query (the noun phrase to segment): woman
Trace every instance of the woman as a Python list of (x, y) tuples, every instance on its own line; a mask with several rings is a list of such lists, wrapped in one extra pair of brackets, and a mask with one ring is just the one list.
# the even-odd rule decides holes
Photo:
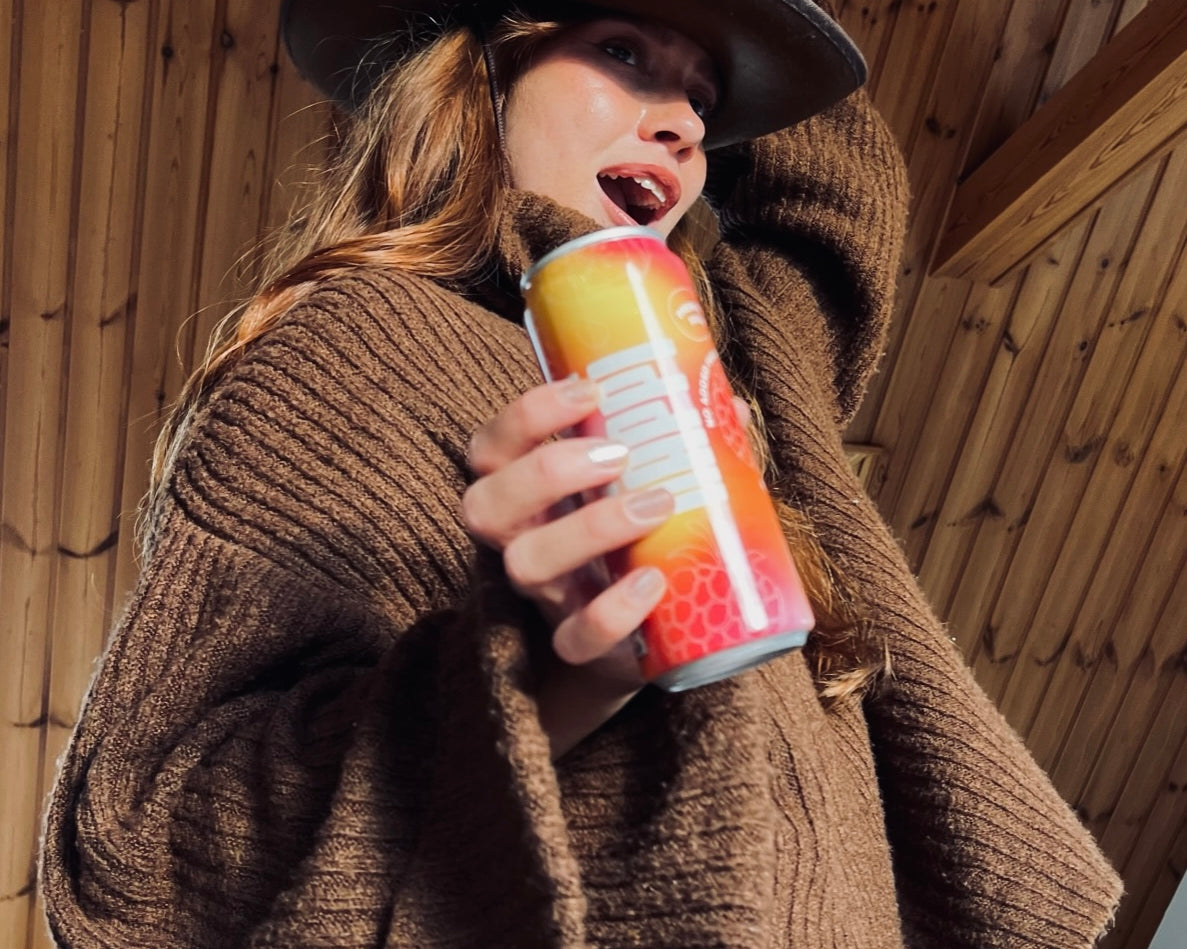
[[(51, 928), (62, 946), (233, 946), (1091, 946), (1118, 900), (1118, 882), (1092, 842), (970, 678), (846, 463), (839, 436), (876, 358), (889, 308), (905, 203), (901, 168), (891, 140), (860, 94), (860, 56), (810, 0), (681, 4), (617, 0), (600, 10), (548, 7), (556, 22), (484, 7), (431, 5), (414, 16), (371, 1), (289, 4), (284, 25), (297, 63), (354, 111), (336, 168), (284, 268), (246, 309), (233, 335), (195, 380), (166, 439), (140, 583), (103, 660), (50, 803), (42, 876)], [(553, 501), (613, 479), (625, 460), (614, 444), (550, 438), (595, 409), (596, 393), (581, 385), (540, 386), (515, 289), (524, 267), (565, 240), (630, 218), (662, 231), (701, 275), (731, 375), (751, 397), (771, 488), (789, 510), (788, 531), (824, 621), (805, 650), (728, 681), (672, 697), (644, 687), (621, 643), (662, 593), (662, 579), (639, 573), (589, 597), (571, 578), (587, 560), (651, 531), (671, 509), (667, 496), (634, 494), (558, 516)], [(698, 262), (688, 213), (707, 181), (724, 238)]]

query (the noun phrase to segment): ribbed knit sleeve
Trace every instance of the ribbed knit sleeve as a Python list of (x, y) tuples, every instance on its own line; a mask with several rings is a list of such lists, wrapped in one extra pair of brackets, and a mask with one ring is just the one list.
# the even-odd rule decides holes
[(826, 112), (787, 130), (710, 154), (710, 178), (706, 191), (721, 220), (723, 257), (740, 256), (764, 305), (780, 311), (804, 304), (803, 291), (812, 293), (811, 305), (827, 322), (825, 358), (833, 375), (839, 423), (847, 421), (855, 411), (883, 350), (903, 240), (908, 186), (901, 156), (889, 130), (860, 92)]
[[(556, 781), (531, 700), (527, 640), (534, 617), (503, 581), (498, 556), (475, 555), (456, 513), (468, 434), (534, 372), (526, 345), (509, 325), (423, 283), (396, 276), (353, 279), (320, 291), (261, 341), (216, 389), (178, 459), (156, 547), (94, 680), (50, 803), (41, 875), (51, 927), (60, 944), (75, 949), (169, 947), (577, 946), (583, 944), (578, 870), (567, 849)], [(475, 322), (486, 319), (495, 344), (471, 353)]]
[(845, 457), (838, 421), (848, 417), (877, 354), (889, 309), (903, 222), (903, 179), (889, 137), (861, 94), (821, 117), (733, 153), (731, 173), (738, 181), (723, 207), (725, 241), (712, 270), (731, 332), (730, 355), (739, 378), (752, 379), (766, 418), (779, 469), (772, 486), (809, 516), (824, 548), (855, 588), (865, 613), (889, 644), (894, 674), (864, 704), (882, 797), (906, 944), (916, 947), (1090, 947), (1105, 927), (1120, 895), (1120, 883), (1090, 837), (975, 682), (923, 596), (890, 532), (855, 478)]

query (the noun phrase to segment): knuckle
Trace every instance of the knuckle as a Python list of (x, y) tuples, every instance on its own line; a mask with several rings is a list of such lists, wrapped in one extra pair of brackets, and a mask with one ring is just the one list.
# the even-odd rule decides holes
[(616, 549), (629, 541), (630, 521), (622, 514), (620, 504), (594, 502), (581, 509), (582, 527), (587, 536), (602, 550), (607, 551)]
[(608, 651), (634, 628), (634, 624), (624, 624), (616, 606), (609, 597), (602, 595), (591, 601), (582, 611), (579, 631), (575, 631), (572, 644), (582, 656), (581, 661), (588, 661), (602, 655)]
[(471, 471), (480, 474), (489, 473), (495, 465), (489, 445), (490, 439), (485, 426), (472, 434), (468, 445), (466, 455), (466, 462)]
[(532, 467), (541, 485), (553, 485), (566, 478), (568, 470), (564, 450), (564, 444), (559, 442), (546, 444), (536, 449), (532, 455)]
[(463, 521), (468, 530), (474, 535), (485, 540), (489, 540), (494, 537), (494, 524), (490, 514), (490, 509), (484, 498), (485, 493), (480, 483), (475, 483), (463, 493), (461, 504)]
[(565, 662), (578, 666), (595, 658), (597, 654), (588, 649), (588, 636), (579, 615), (569, 615), (556, 628), (553, 638), (553, 650)]
[(517, 430), (529, 427), (534, 420), (536, 412), (535, 401), (533, 397), (534, 393), (530, 391), (520, 396), (509, 403), (503, 413), (505, 421)]
[(510, 542), (504, 550), (503, 555), (505, 573), (512, 584), (522, 590), (528, 590), (539, 586), (550, 578), (540, 575), (542, 574), (530, 546), (521, 535)]

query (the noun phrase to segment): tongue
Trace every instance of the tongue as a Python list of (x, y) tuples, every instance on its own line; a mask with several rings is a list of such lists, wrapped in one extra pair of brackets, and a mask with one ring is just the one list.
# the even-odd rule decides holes
[(629, 177), (613, 178), (603, 176), (598, 178), (600, 185), (613, 202), (641, 224), (647, 224), (654, 216), (655, 209), (658, 203), (655, 195)]
[(605, 192), (617, 206), (625, 211), (627, 210), (627, 200), (623, 185), (627, 183), (627, 179), (620, 179), (605, 177), (599, 177), (599, 184)]
[(625, 200), (629, 206), (651, 209), (656, 206), (657, 200), (654, 194), (637, 183), (634, 179), (628, 178), (619, 179)]

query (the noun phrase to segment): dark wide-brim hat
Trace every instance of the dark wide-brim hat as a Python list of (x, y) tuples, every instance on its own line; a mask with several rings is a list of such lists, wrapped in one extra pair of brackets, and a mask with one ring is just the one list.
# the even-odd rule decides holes
[[(858, 88), (866, 79), (866, 65), (859, 50), (841, 28), (812, 0), (593, 0), (596, 8), (649, 19), (676, 29), (707, 51), (717, 67), (723, 91), (708, 124), (705, 147), (720, 147), (784, 128), (826, 109)], [(281, 29), (291, 57), (303, 76), (341, 105), (351, 109), (360, 103), (386, 67), (446, 25), (491, 16), (511, 4), (465, 0), (286, 0), (281, 15)], [(564, 4), (544, 1), (544, 9), (563, 18)], [(536, 12), (541, 4), (532, 1), (528, 7)]]

